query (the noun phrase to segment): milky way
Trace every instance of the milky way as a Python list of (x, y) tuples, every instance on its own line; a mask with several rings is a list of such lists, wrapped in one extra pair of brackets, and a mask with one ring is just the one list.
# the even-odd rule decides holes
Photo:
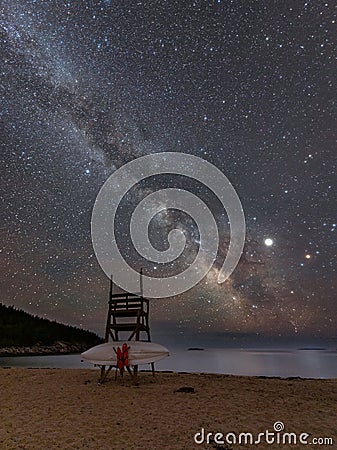
[[(204, 158), (222, 170), (234, 186), (241, 200), (247, 221), (247, 241), (241, 261), (230, 279), (222, 285), (216, 284), (217, 274), (228, 247), (228, 232), (225, 214), (211, 195), (197, 186), (189, 186), (211, 204), (219, 226), (222, 243), (214, 267), (199, 285), (175, 299), (153, 301), (153, 322), (192, 332), (260, 333), (266, 335), (332, 336), (336, 329), (337, 286), (336, 265), (337, 208), (336, 195), (336, 13), (333, 2), (293, 1), (278, 2), (226, 1), (183, 2), (79, 1), (5, 1), (2, 18), (2, 75), (4, 136), (1, 157), (2, 228), (3, 247), (2, 254), (1, 301), (48, 317), (103, 332), (109, 283), (94, 257), (90, 236), (90, 217), (96, 196), (103, 183), (115, 169), (140, 156), (162, 151), (185, 152)], [(165, 248), (168, 231), (173, 227), (185, 230), (188, 243), (181, 260), (172, 266), (144, 265), (149, 273), (161, 275), (175, 272), (190, 263), (198, 245), (198, 232), (192, 220), (170, 210), (157, 216), (151, 227), (152, 237), (158, 248)], [(157, 188), (187, 183), (173, 177), (145, 181), (121, 204), (120, 227), (124, 229), (130, 213), (140, 199)], [(137, 267), (145, 263), (136, 259), (130, 240), (126, 238), (123, 250)]]

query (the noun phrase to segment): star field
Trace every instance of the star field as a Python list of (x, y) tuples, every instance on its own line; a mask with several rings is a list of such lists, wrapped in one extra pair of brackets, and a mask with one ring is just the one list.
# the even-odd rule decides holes
[[(213, 163), (228, 177), (241, 199), (247, 222), (247, 239), (241, 262), (229, 280), (218, 286), (216, 279), (228, 246), (228, 229), (226, 216), (214, 198), (200, 186), (189, 187), (211, 204), (219, 227), (222, 244), (214, 267), (199, 285), (175, 299), (152, 301), (154, 324), (168, 323), (182, 331), (202, 332), (257, 333), (268, 335), (334, 336), (336, 328), (337, 289), (336, 260), (337, 229), (336, 172), (336, 10), (333, 2), (293, 1), (278, 2), (226, 1), (69, 1), (28, 1), (4, 0), (2, 19), (2, 106), (3, 144), (1, 153), (2, 239), (1, 301), (38, 314), (103, 332), (109, 283), (97, 262), (91, 245), (90, 221), (93, 204), (102, 184), (115, 169), (142, 155), (166, 151), (191, 153)], [(180, 261), (170, 266), (138, 261), (129, 239), (121, 240), (126, 256), (151, 273), (168, 275), (189, 264), (200, 242), (195, 224), (182, 214), (166, 211), (153, 220), (151, 235), (158, 248), (165, 249), (167, 234), (172, 227), (184, 230), (188, 244)], [(119, 225), (121, 231), (138, 201), (157, 187), (186, 186), (177, 176), (141, 182), (121, 206)]]

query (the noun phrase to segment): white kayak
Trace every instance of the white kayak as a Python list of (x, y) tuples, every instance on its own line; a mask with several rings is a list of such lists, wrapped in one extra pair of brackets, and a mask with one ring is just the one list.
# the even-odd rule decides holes
[(117, 353), (118, 348), (122, 349), (123, 344), (128, 344), (128, 356), (129, 364), (133, 366), (138, 365), (156, 362), (170, 355), (168, 349), (161, 345), (152, 342), (134, 341), (121, 341), (117, 342), (111, 341), (96, 346), (88, 350), (81, 354), (81, 357), (85, 360), (93, 364), (100, 365), (104, 365), (108, 366), (117, 364)]

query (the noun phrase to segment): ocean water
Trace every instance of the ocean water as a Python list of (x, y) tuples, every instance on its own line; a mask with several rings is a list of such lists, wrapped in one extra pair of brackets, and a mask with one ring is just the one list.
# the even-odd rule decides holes
[[(155, 365), (157, 371), (192, 372), (254, 376), (280, 377), (323, 378), (337, 378), (337, 351), (310, 349), (303, 350), (257, 349), (227, 349), (211, 348), (213, 349), (195, 350), (170, 349), (170, 356), (159, 362)], [(92, 364), (82, 361), (79, 354), (72, 355), (27, 356), (9, 357), (0, 357), (0, 367), (63, 368), (93, 368)], [(150, 369), (150, 365), (142, 365), (139, 369)]]

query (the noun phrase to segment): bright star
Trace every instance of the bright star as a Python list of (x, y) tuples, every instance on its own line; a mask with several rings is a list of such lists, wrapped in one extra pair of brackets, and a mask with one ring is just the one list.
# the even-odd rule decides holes
[(273, 240), (270, 238), (266, 238), (264, 241), (265, 245), (268, 246), (272, 246), (273, 244)]

